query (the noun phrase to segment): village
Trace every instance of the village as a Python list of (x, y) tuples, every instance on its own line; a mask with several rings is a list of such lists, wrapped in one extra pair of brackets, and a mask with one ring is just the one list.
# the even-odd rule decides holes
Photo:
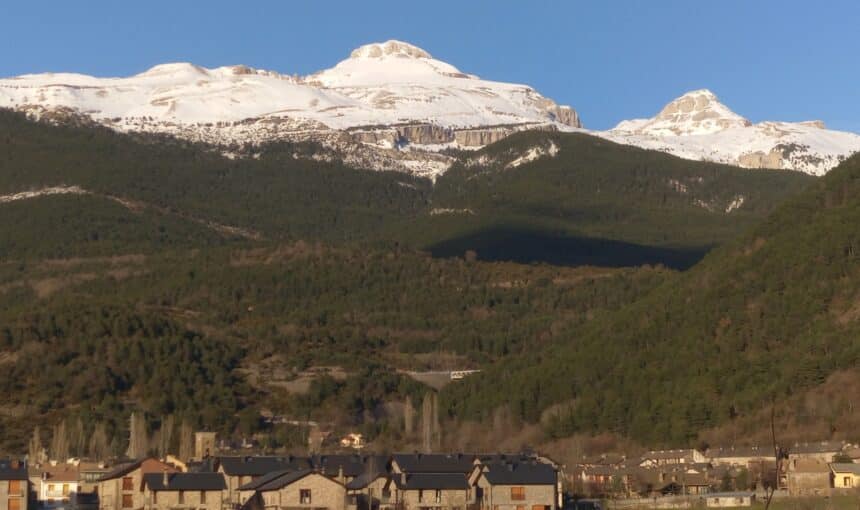
[(301, 456), (237, 452), (217, 442), (214, 432), (195, 432), (193, 454), (186, 460), (173, 455), (106, 461), (75, 459), (8, 459), (0, 461), (0, 510), (512, 510), (538, 510), (618, 508), (732, 508), (758, 506), (769, 494), (782, 501), (854, 495), (860, 483), (860, 446), (836, 441), (800, 443), (785, 447), (760, 446), (696, 449), (652, 450), (638, 456), (603, 454), (583, 459), (572, 465), (561, 465), (548, 456), (529, 451), (514, 454), (414, 453), (365, 453), (360, 438), (346, 438), (342, 443), (350, 452)]

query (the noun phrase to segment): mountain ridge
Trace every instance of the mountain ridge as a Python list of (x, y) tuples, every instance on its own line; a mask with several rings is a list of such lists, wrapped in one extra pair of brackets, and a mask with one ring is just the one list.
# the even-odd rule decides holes
[[(27, 112), (31, 117), (51, 120), (79, 116), (119, 131), (162, 133), (218, 146), (255, 145), (273, 141), (317, 141), (332, 152), (342, 154), (352, 166), (378, 170), (394, 170), (435, 179), (455, 162), (446, 150), (476, 150), (521, 130), (586, 131), (575, 108), (559, 104), (527, 85), (485, 80), (433, 57), (429, 52), (406, 42), (392, 40), (360, 46), (334, 66), (302, 77), (237, 65), (209, 69), (187, 62), (160, 64), (127, 78), (101, 78), (71, 73), (28, 74), (0, 80), (0, 106)], [(623, 121), (610, 130), (587, 132), (624, 144), (666, 152), (686, 159), (711, 161), (744, 167), (795, 170), (821, 176), (860, 148), (860, 134), (828, 130), (819, 121), (753, 123), (721, 103), (713, 92), (702, 89), (689, 92), (668, 103), (654, 118)]]

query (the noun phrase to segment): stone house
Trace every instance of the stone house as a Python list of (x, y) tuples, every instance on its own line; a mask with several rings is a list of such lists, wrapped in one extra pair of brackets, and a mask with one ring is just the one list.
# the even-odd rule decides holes
[(27, 466), (25, 462), (16, 459), (6, 460), (0, 460), (0, 510), (28, 510), (29, 490), (29, 483)]
[(787, 475), (787, 482), (789, 495), (794, 496), (818, 496), (827, 494), (831, 486), (831, 471), (827, 463), (818, 460), (814, 459), (795, 459), (790, 463)]
[(349, 507), (358, 510), (389, 510), (393, 508), (395, 499), (393, 495), (393, 481), (386, 471), (381, 469), (373, 471), (369, 470), (354, 478), (346, 484)]
[(308, 469), (299, 471), (287, 471), (266, 475), (265, 483), (259, 484), (253, 489), (248, 485), (242, 487), (241, 492), (253, 490), (253, 494), (242, 506), (243, 510), (345, 510), (347, 505), (346, 486), (318, 472)]
[(224, 475), (227, 486), (227, 501), (237, 505), (246, 502), (241, 498), (239, 488), (250, 483), (257, 478), (273, 473), (284, 472), (295, 472), (309, 470), (312, 466), (309, 458), (287, 455), (285, 456), (223, 456), (216, 459), (216, 471)]
[(845, 445), (841, 442), (837, 441), (821, 441), (809, 443), (799, 443), (787, 448), (789, 469), (790, 471), (795, 463), (806, 460), (813, 460), (823, 464), (833, 462), (835, 456), (842, 453)]
[(97, 490), (99, 497), (99, 510), (117, 510), (140, 509), (144, 508), (144, 501), (143, 478), (145, 474), (158, 473), (174, 473), (178, 470), (172, 465), (153, 458), (147, 458), (118, 466), (113, 470), (106, 473), (99, 479)]
[(144, 510), (222, 510), (229, 506), (225, 501), (226, 491), (226, 485), (223, 475), (211, 472), (171, 473), (165, 471), (161, 473), (147, 473), (143, 475), (144, 497)]
[(829, 466), (831, 471), (832, 487), (839, 489), (852, 489), (860, 487), (860, 464), (848, 463), (831, 463)]
[(482, 509), (491, 510), (557, 510), (559, 498), (558, 474), (553, 466), (535, 461), (528, 462), (504, 463), (491, 463), (476, 466), (469, 478), (469, 485), (474, 488), (474, 503)]
[(473, 503), (471, 487), (465, 475), (461, 473), (415, 473), (409, 474), (403, 472), (392, 475), (395, 491), (393, 491), (394, 505), (405, 510), (465, 510), (466, 506)]

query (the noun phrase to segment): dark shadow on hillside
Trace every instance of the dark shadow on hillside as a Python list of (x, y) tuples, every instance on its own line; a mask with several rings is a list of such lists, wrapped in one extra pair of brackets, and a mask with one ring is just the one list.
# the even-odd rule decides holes
[(683, 270), (689, 268), (703, 258), (710, 248), (693, 248), (681, 249), (649, 246), (605, 239), (565, 236), (534, 230), (499, 227), (440, 242), (426, 248), (435, 257), (461, 257), (469, 250), (476, 251), (478, 260), (489, 261), (508, 261), (522, 263), (543, 263), (565, 266), (589, 265), (607, 267), (624, 267), (661, 264), (674, 269)]

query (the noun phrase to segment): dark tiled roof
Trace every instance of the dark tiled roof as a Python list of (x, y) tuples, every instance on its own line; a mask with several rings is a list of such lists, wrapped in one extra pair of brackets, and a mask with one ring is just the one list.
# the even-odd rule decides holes
[(361, 474), (346, 484), (347, 489), (352, 490), (357, 490), (365, 488), (373, 482), (381, 477), (388, 478), (388, 474), (383, 470), (377, 470), (375, 471), (367, 471)]
[(118, 465), (113, 469), (100, 476), (99, 481), (109, 480), (121, 477), (140, 467), (145, 459), (142, 459)]
[(357, 455), (325, 455), (316, 457), (312, 459), (315, 468), (321, 471), (327, 476), (333, 477), (337, 476), (342, 468), (344, 475), (348, 477), (355, 477), (365, 472), (366, 468), (370, 462), (376, 462), (378, 467), (384, 467), (387, 459), (383, 457), (364, 457)]
[(295, 473), (296, 471), (281, 470), (269, 473), (265, 475), (255, 478), (249, 482), (239, 487), (239, 490), (245, 491), (246, 490), (256, 490), (263, 486), (280, 477), (291, 473)]
[(0, 480), (27, 480), (28, 476), (26, 463), (22, 461), (16, 460), (2, 459), (4, 460), (0, 460)]
[(340, 483), (325, 476), (320, 473), (308, 469), (299, 471), (289, 472), (282, 473), (280, 477), (275, 477), (266, 483), (256, 489), (261, 492), (276, 490), (278, 490), (307, 476), (315, 474), (322, 476), (333, 483)]
[(772, 447), (748, 446), (732, 446), (730, 447), (718, 447), (708, 449), (707, 456), (713, 458), (749, 457), (774, 457), (774, 451)]
[(822, 441), (818, 442), (796, 444), (787, 448), (789, 454), (807, 454), (830, 453), (842, 451), (844, 444), (837, 441)]
[(486, 465), (484, 475), (488, 482), (494, 485), (555, 485), (557, 482), (557, 474), (551, 465), (535, 462), (521, 462), (519, 463), (494, 463)]
[(394, 476), (397, 487), (402, 490), (434, 490), (432, 489), (464, 490), (468, 489), (469, 485), (465, 475), (460, 473), (419, 473), (406, 475), (404, 481), (403, 477)]
[(460, 454), (394, 454), (393, 461), (397, 462), (403, 472), (410, 473), (469, 473), (473, 468), (473, 464), (476, 457), (474, 455)]
[(154, 491), (178, 491), (182, 490), (195, 491), (213, 491), (226, 490), (226, 484), (223, 475), (219, 473), (203, 472), (187, 472), (185, 473), (173, 473), (167, 474), (167, 484), (164, 483), (165, 474), (155, 473), (150, 473), (144, 474), (144, 482), (147, 487)]
[(856, 475), (860, 475), (860, 464), (852, 463), (831, 463), (830, 466), (831, 470), (835, 473), (844, 473), (848, 472)]
[(277, 471), (296, 471), (311, 468), (309, 458), (289, 456), (254, 456), (252, 457), (220, 457), (219, 462), (225, 473), (230, 476), (260, 476)]

